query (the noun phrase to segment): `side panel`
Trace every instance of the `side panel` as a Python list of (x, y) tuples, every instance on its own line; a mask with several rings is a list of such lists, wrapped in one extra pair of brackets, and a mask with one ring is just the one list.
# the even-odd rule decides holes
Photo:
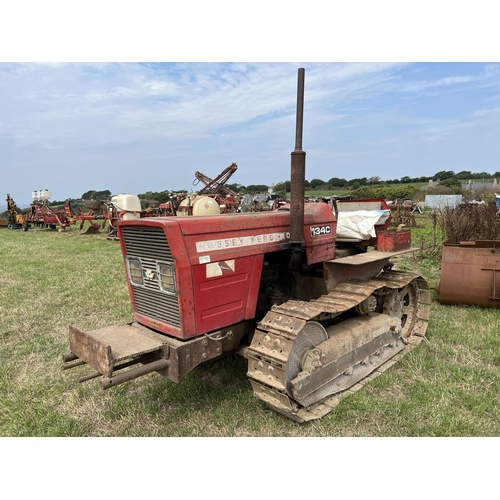
[(308, 265), (324, 262), (334, 258), (336, 237), (337, 223), (333, 213), (329, 206), (325, 203), (316, 203), (315, 210), (312, 214), (306, 210), (304, 220), (304, 236), (306, 257)]
[[(193, 282), (194, 288), (196, 325), (198, 333), (210, 332), (241, 321), (252, 318), (255, 313), (255, 308), (263, 262), (262, 256), (249, 256), (208, 263), (193, 267)], [(253, 304), (249, 312), (249, 302)]]
[(185, 239), (185, 243), (190, 262), (193, 266), (201, 263), (221, 261), (282, 250), (290, 247), (289, 218), (289, 212), (269, 212), (265, 214), (263, 213), (232, 215), (226, 215), (215, 217), (207, 217), (203, 220), (197, 217), (184, 218), (179, 220), (180, 227)]

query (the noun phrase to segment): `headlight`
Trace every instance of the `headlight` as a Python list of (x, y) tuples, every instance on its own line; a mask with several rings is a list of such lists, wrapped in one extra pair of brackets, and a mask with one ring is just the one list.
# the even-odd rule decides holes
[(142, 264), (139, 259), (128, 259), (128, 266), (130, 279), (133, 284), (138, 285), (143, 285), (143, 279)]
[(175, 276), (173, 266), (166, 264), (158, 263), (158, 269), (160, 289), (167, 292), (175, 293)]

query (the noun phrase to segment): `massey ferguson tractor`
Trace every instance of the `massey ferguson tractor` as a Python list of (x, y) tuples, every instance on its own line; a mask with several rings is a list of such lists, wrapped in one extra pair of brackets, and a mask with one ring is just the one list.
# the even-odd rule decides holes
[[(88, 363), (95, 371), (78, 381), (101, 377), (101, 388), (106, 389), (155, 371), (176, 382), (202, 363), (230, 352), (241, 354), (248, 360), (248, 377), (256, 397), (272, 409), (297, 422), (303, 422), (323, 417), (346, 395), (360, 388), (366, 381), (380, 374), (401, 356), (420, 343), (426, 332), (430, 309), (430, 296), (427, 283), (421, 276), (392, 269), (391, 257), (410, 251), (410, 231), (388, 231), (390, 213), (384, 200), (365, 200), (338, 203), (333, 209), (324, 202), (304, 203), (305, 153), (302, 149), (304, 69), (299, 68), (298, 78), (295, 150), (291, 154), (291, 202), (275, 211), (183, 217), (159, 217), (120, 221), (117, 225), (134, 316), (133, 322), (85, 332), (72, 325), (69, 329), (70, 353), (64, 355), (65, 369)], [(348, 233), (336, 229), (341, 226), (350, 228)]]

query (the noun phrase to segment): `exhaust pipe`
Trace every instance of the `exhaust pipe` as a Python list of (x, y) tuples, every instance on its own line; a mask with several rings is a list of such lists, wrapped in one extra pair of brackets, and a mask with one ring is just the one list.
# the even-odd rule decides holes
[(296, 127), (295, 148), (291, 155), (291, 161), (290, 226), (290, 237), (292, 245), (292, 257), (289, 267), (292, 269), (296, 268), (302, 252), (304, 243), (304, 199), (305, 177), (305, 158), (306, 154), (302, 149), (303, 114), (304, 96), (304, 84), (305, 68), (299, 68), (298, 73), (297, 96)]

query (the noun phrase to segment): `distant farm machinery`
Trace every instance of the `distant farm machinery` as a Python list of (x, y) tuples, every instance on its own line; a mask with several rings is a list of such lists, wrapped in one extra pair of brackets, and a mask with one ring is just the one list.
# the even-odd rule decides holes
[(233, 163), (220, 174), (215, 179), (211, 179), (200, 172), (195, 172), (196, 182), (195, 180), (195, 185), (201, 181), (206, 185), (198, 191), (198, 196), (212, 196), (218, 203), (224, 213), (233, 213), (237, 212), (240, 204), (241, 198), (237, 193), (226, 186), (224, 186), (237, 169), (237, 165)]
[[(82, 230), (85, 222), (89, 221), (92, 226), (83, 234), (89, 234), (98, 232), (99, 228), (104, 228), (107, 218), (107, 213), (101, 202), (86, 202), (82, 200), (77, 202), (78, 213), (75, 213), (72, 206), (75, 202), (71, 200), (66, 201), (61, 209), (49, 205), (49, 201), (51, 194), (50, 190), (44, 190), (32, 191), (32, 202), (27, 211), (23, 214), (9, 194), (7, 196), (8, 229), (22, 229), (25, 231), (33, 227), (40, 228), (48, 228), (54, 230), (65, 231), (68, 226), (73, 225), (80, 221), (80, 230)], [(95, 223), (99, 220), (100, 224)]]
[(200, 172), (196, 171), (194, 185), (201, 183), (205, 185), (196, 193), (170, 191), (167, 203), (160, 203), (155, 201), (141, 200), (148, 207), (144, 209), (138, 196), (129, 194), (113, 195), (110, 200), (67, 200), (60, 208), (48, 203), (52, 193), (48, 189), (32, 191), (32, 202), (29, 208), (23, 215), (8, 193), (7, 200), (10, 228), (21, 228), (26, 232), (30, 227), (57, 229), (61, 232), (71, 225), (79, 224), (79, 228), (82, 232), (87, 221), (90, 225), (83, 234), (95, 234), (105, 229), (108, 222), (107, 238), (112, 239), (116, 237), (117, 221), (153, 217), (205, 215), (217, 215), (223, 213), (235, 213), (243, 211), (258, 211), (277, 209), (277, 200), (269, 201), (272, 195), (242, 196), (225, 185), (237, 169), (237, 165), (233, 163), (213, 179)]
[(108, 211), (106, 202), (91, 200), (80, 200), (75, 202), (71, 200), (70, 204), (76, 204), (79, 213), (77, 215), (72, 212), (74, 221), (80, 221), (80, 231), (82, 231), (86, 220), (91, 224), (84, 234), (94, 234), (99, 232), (99, 230), (104, 228), (108, 219)]
[(418, 204), (416, 204), (411, 200), (407, 200), (395, 199), (397, 200), (388, 203), (389, 208), (394, 212), (392, 218), (392, 225), (397, 226), (403, 225), (407, 227), (416, 227), (416, 219), (414, 213), (422, 214), (422, 211)]
[(10, 196), (10, 194), (7, 194), (7, 211), (8, 215), (7, 226), (10, 229), (16, 229), (22, 227), (23, 220), (23, 216), (20, 209), (19, 209), (14, 201)]
[[(83, 234), (94, 234), (105, 228), (108, 220), (111, 233), (119, 220), (131, 218), (125, 214), (133, 213), (134, 218), (140, 218), (143, 212), (141, 208), (139, 199), (135, 196), (129, 195), (123, 195), (113, 196), (110, 201), (82, 200), (68, 200), (60, 207), (48, 204), (52, 192), (45, 190), (32, 191), (32, 202), (24, 214), (9, 194), (7, 194), (7, 212), (8, 216), (7, 225), (8, 229), (22, 229), (26, 231), (33, 227), (41, 229), (47, 228), (53, 230), (57, 229), (61, 232), (66, 230), (68, 226), (78, 224), (81, 232), (84, 228), (85, 223), (89, 222), (90, 226)], [(130, 196), (136, 201), (132, 208), (123, 208), (124, 200)]]
[(159, 211), (158, 215), (163, 216), (216, 215), (222, 213), (234, 213), (238, 212), (241, 197), (237, 193), (225, 186), (227, 182), (237, 169), (237, 165), (233, 163), (225, 169), (214, 179), (211, 178), (200, 172), (195, 172), (196, 179), (193, 183), (194, 186), (201, 182), (205, 185), (198, 192), (189, 194), (185, 192), (171, 192), (169, 201), (159, 205)]
[(122, 220), (130, 220), (149, 217), (185, 216), (198, 215), (214, 215), (229, 212), (236, 212), (238, 208), (240, 197), (233, 191), (224, 186), (227, 181), (236, 170), (237, 166), (234, 162), (213, 180), (199, 172), (194, 173), (198, 182), (203, 182), (206, 186), (196, 193), (188, 194), (182, 191), (169, 193), (169, 201), (165, 203), (150, 201), (148, 208), (142, 209), (141, 201), (136, 195), (122, 194), (112, 197), (110, 202), (105, 202), (108, 206), (107, 218), (109, 223), (108, 239), (117, 239), (117, 221)]
[(32, 202), (28, 211), (23, 217), (22, 229), (26, 231), (31, 227), (56, 229), (58, 226), (60, 231), (64, 231), (69, 225), (73, 223), (72, 216), (73, 216), (69, 202), (65, 202), (63, 209), (56, 210), (51, 207), (48, 202), (51, 196), (51, 191), (45, 190), (32, 191)]

